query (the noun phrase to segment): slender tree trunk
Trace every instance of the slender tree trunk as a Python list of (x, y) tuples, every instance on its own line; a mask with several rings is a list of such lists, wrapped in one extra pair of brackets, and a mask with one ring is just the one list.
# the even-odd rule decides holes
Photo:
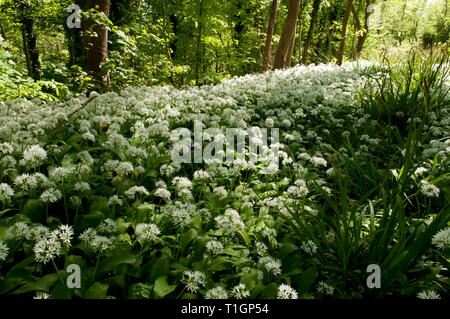
[(4, 41), (7, 41), (6, 34), (2, 25), (0, 21), (0, 33)]
[(293, 54), (295, 45), (296, 35), (296, 29), (295, 27), (294, 34), (293, 33), (292, 38), (288, 51), (288, 53), (284, 67), (287, 68), (291, 66), (291, 61)]
[(272, 3), (271, 12), (268, 25), (266, 41), (264, 52), (263, 60), (262, 69), (263, 72), (268, 70), (271, 58), (272, 52), (272, 41), (275, 24), (277, 15), (278, 7), (279, 0), (273, 0)]
[(37, 38), (34, 26), (34, 22), (33, 18), (28, 16), (24, 16), (21, 20), (22, 26), (22, 38), (23, 36), (25, 54), (27, 61), (28, 74), (35, 80), (39, 80), (41, 78), (40, 73), (40, 66), (39, 53), (37, 49)]
[(306, 0), (301, 0), (300, 3), (299, 15), (298, 20), (299, 20), (298, 27), (299, 27), (298, 38), (299, 47), (298, 52), (298, 63), (301, 64), (302, 58), (302, 48), (303, 30), (302, 26), (303, 22), (303, 12), (305, 5)]
[(306, 41), (303, 49), (302, 60), (302, 64), (306, 64), (307, 56), (308, 52), (313, 36), (316, 23), (318, 15), (320, 9), (320, 5), (321, 1), (319, 0), (314, 0), (313, 4), (313, 8), (310, 25)]
[[(358, 42), (361, 35), (361, 24), (360, 22), (358, 13), (359, 11), (359, 7), (357, 12), (355, 9), (354, 5), (352, 4), (351, 8), (351, 12), (354, 18), (355, 24), (355, 28)], [(352, 42), (352, 46), (351, 55), (352, 59), (355, 59), (356, 55), (357, 48), (355, 46), (355, 39), (353, 36)]]
[(350, 14), (353, 1), (354, 0), (348, 0), (347, 3), (345, 12), (343, 20), (342, 27), (341, 39), (339, 49), (337, 55), (337, 63), (338, 65), (342, 65), (343, 58), (345, 46), (346, 37), (347, 33), (347, 27)]
[(201, 61), (201, 57), (202, 35), (203, 29), (202, 31), (203, 26), (202, 22), (203, 18), (203, 0), (199, 0), (199, 21), (198, 25), (197, 44), (197, 58), (195, 70), (195, 77), (196, 85), (199, 85), (199, 72)]
[[(102, 70), (102, 65), (106, 60), (108, 52), (108, 31), (106, 26), (106, 22), (98, 25), (94, 25), (95, 21), (89, 20), (83, 26), (84, 31), (90, 30), (96, 33), (96, 36), (92, 36), (88, 35), (83, 38), (83, 55), (86, 56), (86, 67), (89, 73), (99, 80), (103, 88), (107, 88), (109, 85), (109, 72)], [(107, 17), (109, 17), (110, 9), (110, 0), (90, 0), (88, 3), (88, 8), (98, 10), (98, 12), (102, 12)]]
[(29, 52), (27, 37), (25, 27), (23, 24), (21, 27), (22, 37), (24, 49), (24, 53), (26, 61), (28, 76), (31, 77), (32, 77), (32, 71), (31, 60)]
[(289, 8), (287, 17), (280, 40), (278, 47), (276, 51), (274, 63), (274, 69), (280, 69), (285, 67), (287, 62), (290, 58), (289, 56), (292, 43), (292, 38), (295, 34), (299, 8), (300, 0), (290, 0)]
[(374, 4), (375, 0), (366, 0), (366, 5), (364, 21), (364, 25), (362, 34), (359, 35), (356, 50), (356, 54), (357, 58), (361, 58), (361, 53), (362, 51), (369, 32), (369, 20), (372, 13), (371, 6), (372, 5)]

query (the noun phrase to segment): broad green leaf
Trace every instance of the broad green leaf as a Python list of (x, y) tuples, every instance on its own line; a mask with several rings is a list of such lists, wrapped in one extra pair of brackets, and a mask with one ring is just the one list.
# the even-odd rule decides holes
[(176, 289), (176, 285), (169, 285), (167, 282), (167, 277), (165, 276), (161, 276), (156, 279), (154, 284), (154, 288), (153, 290), (155, 297), (160, 298), (162, 298), (174, 291)]
[(85, 293), (84, 296), (87, 299), (105, 299), (107, 295), (107, 293), (109, 286), (105, 284), (103, 284), (99, 282), (96, 282), (90, 286)]

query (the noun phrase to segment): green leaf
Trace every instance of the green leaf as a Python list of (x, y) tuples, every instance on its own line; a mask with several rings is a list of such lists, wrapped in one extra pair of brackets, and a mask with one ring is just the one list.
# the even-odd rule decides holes
[(109, 286), (105, 284), (103, 284), (99, 282), (95, 282), (95, 283), (91, 285), (85, 293), (84, 296), (87, 299), (105, 299), (107, 295), (107, 293)]
[(162, 298), (174, 291), (176, 287), (176, 285), (169, 285), (167, 282), (167, 277), (165, 276), (161, 276), (155, 280), (154, 287), (154, 289), (153, 289), (155, 297), (160, 298)]
[(275, 299), (277, 295), (278, 289), (277, 285), (275, 283), (271, 283), (265, 287), (261, 293), (261, 297), (265, 299)]
[(239, 231), (238, 233), (241, 237), (245, 243), (247, 247), (250, 247), (251, 243), (251, 242), (250, 238), (245, 230), (241, 230), (243, 231)]
[(165, 256), (161, 256), (163, 257), (158, 258), (154, 264), (153, 265), (151, 271), (151, 279), (155, 279), (162, 276), (167, 276), (169, 273), (169, 261), (167, 257)]
[(52, 273), (54, 274), (49, 274), (39, 279), (35, 282), (30, 282), (25, 284), (19, 288), (13, 291), (12, 294), (19, 294), (26, 293), (32, 291), (42, 291), (49, 292), (50, 288), (54, 285), (54, 283), (58, 281), (58, 277), (56, 273)]
[(183, 256), (185, 251), (185, 250), (189, 245), (197, 236), (197, 230), (196, 230), (192, 228), (183, 233), (180, 240), (180, 256)]
[(118, 249), (109, 257), (108, 257), (101, 261), (98, 267), (97, 273), (100, 274), (111, 270), (116, 266), (122, 264), (133, 264), (136, 262), (137, 256), (128, 250)]
[(40, 200), (34, 199), (29, 199), (26, 203), (23, 209), (22, 213), (28, 217), (31, 221), (36, 222), (40, 222), (43, 217), (45, 213), (45, 211), (42, 204)]
[(311, 267), (310, 267), (303, 273), (298, 282), (298, 293), (301, 294), (307, 293), (310, 289), (317, 277), (316, 268), (317, 267), (313, 266)]

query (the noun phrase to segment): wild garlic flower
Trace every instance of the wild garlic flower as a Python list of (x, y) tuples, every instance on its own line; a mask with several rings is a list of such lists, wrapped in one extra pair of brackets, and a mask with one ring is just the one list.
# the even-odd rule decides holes
[(0, 261), (2, 261), (6, 260), (7, 256), (8, 256), (9, 250), (8, 246), (2, 241), (0, 241)]
[(81, 207), (82, 205), (82, 199), (78, 196), (72, 196), (69, 198), (69, 202), (75, 207)]
[(322, 166), (326, 167), (327, 166), (327, 162), (324, 158), (315, 156), (313, 156), (310, 160), (313, 164), (315, 167)]
[(266, 244), (262, 242), (259, 241), (255, 242), (255, 248), (258, 255), (263, 256), (267, 255), (268, 252), (268, 248)]
[(5, 183), (1, 183), (0, 186), (0, 201), (5, 202), (11, 200), (11, 199), (14, 195), (14, 191), (13, 190), (9, 185)]
[(74, 184), (74, 191), (84, 193), (92, 189), (91, 188), (89, 184), (89, 183), (81, 181)]
[(10, 227), (9, 226), (9, 231), (14, 239), (19, 240), (24, 239), (28, 237), (30, 233), (30, 229), (28, 225), (26, 223), (22, 222), (18, 222), (16, 223)]
[(422, 180), (420, 183), (420, 190), (422, 193), (424, 195), (428, 197), (439, 197), (440, 189), (434, 185), (425, 180)]
[(0, 143), (0, 153), (4, 155), (8, 154), (12, 154), (14, 150), (10, 143), (4, 142), (5, 143)]
[(241, 283), (232, 288), (231, 295), (237, 299), (242, 299), (250, 296), (250, 293), (245, 284)]
[(154, 194), (154, 196), (162, 198), (166, 200), (166, 201), (170, 201), (171, 195), (170, 191), (169, 191), (165, 188), (159, 187), (161, 188), (157, 188)]
[(36, 296), (33, 297), (33, 299), (50, 299), (50, 295), (48, 293), (39, 291), (37, 293), (36, 291)]
[(138, 240), (143, 242), (150, 241), (156, 241), (161, 233), (161, 232), (158, 227), (154, 224), (137, 224), (135, 228), (135, 233)]
[(177, 189), (178, 196), (183, 197), (192, 197), (189, 195), (191, 195), (190, 191), (192, 188), (192, 183), (188, 178), (184, 177), (176, 177), (172, 180), (172, 184), (175, 185), (176, 191)]
[(92, 250), (93, 252), (98, 254), (103, 255), (114, 249), (114, 246), (113, 239), (105, 236), (96, 235), (93, 238), (90, 242), (87, 242), (88, 248)]
[(295, 181), (295, 186), (291, 186), (287, 189), (286, 193), (290, 196), (296, 198), (301, 198), (306, 196), (307, 194), (308, 196), (309, 191), (304, 180), (300, 179), (299, 179)]
[(418, 293), (417, 296), (420, 299), (441, 299), (441, 296), (434, 290), (425, 290), (423, 291)]
[(245, 225), (242, 221), (239, 214), (236, 210), (229, 208), (225, 211), (225, 215), (215, 217), (215, 220), (217, 224), (217, 228), (221, 229), (233, 236), (237, 232), (243, 230), (245, 227)]
[(113, 234), (118, 232), (118, 228), (116, 222), (110, 218), (107, 218), (101, 222), (98, 226), (97, 228), (99, 233), (104, 234)]
[(199, 271), (184, 271), (182, 277), (181, 282), (185, 284), (188, 291), (192, 293), (196, 293), (201, 287), (206, 285), (206, 276), (203, 272)]
[(133, 186), (125, 192), (125, 195), (130, 199), (135, 199), (136, 194), (150, 195), (149, 194), (149, 193), (145, 187), (143, 186)]
[(112, 206), (116, 205), (121, 206), (123, 205), (123, 200), (121, 199), (116, 195), (112, 195), (108, 200), (108, 206)]
[(215, 195), (222, 199), (227, 197), (227, 190), (223, 187), (215, 187), (213, 191)]
[(41, 194), (40, 199), (43, 203), (55, 203), (59, 201), (62, 197), (62, 195), (61, 191), (55, 188), (51, 188), (46, 190)]
[(273, 258), (269, 256), (265, 256), (267, 257), (262, 257), (258, 260), (258, 264), (262, 265), (267, 272), (272, 274), (276, 276), (281, 275), (281, 265), (282, 267), (281, 261)]
[(45, 264), (54, 259), (61, 254), (62, 245), (60, 241), (53, 237), (49, 237), (40, 240), (35, 244), (34, 248), (35, 260), (38, 262)]
[(14, 180), (14, 184), (21, 190), (26, 192), (29, 191), (33, 190), (38, 187), (38, 181), (35, 175), (23, 174), (19, 176)]
[(60, 225), (59, 227), (52, 232), (50, 236), (56, 239), (61, 241), (64, 245), (66, 245), (70, 246), (70, 242), (74, 234), (74, 232), (72, 226), (68, 225)]
[(73, 168), (60, 167), (56, 167), (51, 171), (49, 175), (50, 177), (51, 178), (55, 180), (63, 180), (68, 178), (73, 174), (74, 170)]
[(426, 172), (428, 171), (428, 169), (423, 167), (420, 167), (416, 169), (414, 173), (414, 174), (416, 177), (420, 176)]
[(98, 235), (96, 230), (95, 230), (92, 228), (87, 228), (79, 235), (79, 239), (84, 242), (89, 242), (93, 241), (94, 238)]
[(325, 295), (330, 295), (330, 296), (334, 294), (334, 287), (322, 281), (320, 281), (317, 286), (317, 291), (322, 294)]
[(298, 295), (296, 291), (290, 286), (286, 284), (282, 284), (278, 287), (277, 298), (280, 299), (298, 299)]
[(224, 245), (220, 242), (215, 240), (211, 240), (206, 243), (206, 250), (213, 255), (217, 255), (222, 253), (224, 249)]
[(208, 290), (205, 295), (205, 299), (227, 299), (228, 297), (228, 293), (223, 287), (219, 286), (217, 287), (215, 287)]
[(47, 157), (47, 153), (43, 148), (38, 145), (33, 145), (23, 152), (23, 158), (20, 162), (20, 165), (21, 164), (28, 167), (29, 168), (34, 168), (40, 165), (45, 161)]
[(312, 256), (317, 252), (318, 248), (314, 241), (311, 240), (303, 242), (301, 246), (300, 247), (304, 252), (311, 256)]
[(34, 225), (31, 227), (29, 227), (29, 229), (26, 235), (26, 238), (27, 240), (38, 241), (43, 238), (50, 236), (51, 232), (49, 228), (45, 226), (38, 224), (40, 225)]
[(442, 250), (446, 249), (450, 247), (450, 227), (446, 227), (448, 228), (442, 229), (435, 234), (432, 238), (432, 244), (437, 247), (437, 248)]

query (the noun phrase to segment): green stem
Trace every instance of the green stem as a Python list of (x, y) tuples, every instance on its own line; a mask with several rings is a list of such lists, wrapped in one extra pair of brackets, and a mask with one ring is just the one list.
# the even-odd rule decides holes
[(95, 280), (95, 277), (97, 269), (99, 262), (100, 256), (97, 256), (97, 259), (93, 275), (92, 279)]
[(56, 271), (58, 277), (61, 282), (62, 285), (65, 289), (66, 290), (68, 295), (68, 299), (71, 299), (71, 295), (69, 290), (68, 290), (67, 286), (64, 282), (64, 281), (62, 277), (54, 260), (53, 259), (51, 260), (54, 267)]
[(69, 224), (69, 219), (67, 205), (66, 197), (64, 187), (64, 180), (62, 180), (63, 197), (64, 203), (65, 212), (66, 218), (66, 223)]

